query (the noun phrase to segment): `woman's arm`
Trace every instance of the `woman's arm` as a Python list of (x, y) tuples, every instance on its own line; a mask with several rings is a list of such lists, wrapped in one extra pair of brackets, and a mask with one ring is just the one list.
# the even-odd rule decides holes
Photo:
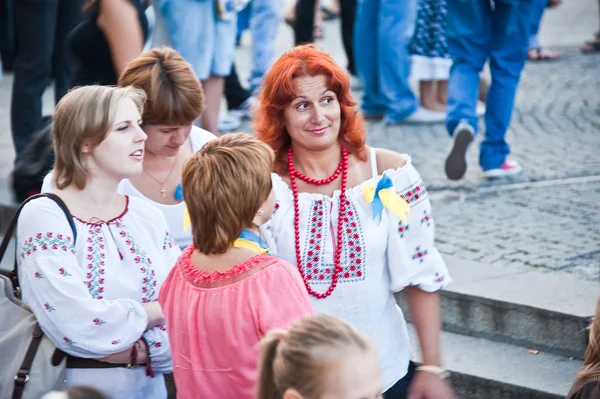
[(92, 298), (86, 283), (86, 266), (80, 266), (77, 259), (71, 229), (63, 213), (55, 203), (48, 199), (37, 199), (25, 205), (19, 218), (17, 239), (19, 263), (19, 278), (24, 302), (31, 308), (43, 331), (59, 349), (74, 356), (89, 358), (99, 358), (131, 348), (148, 327), (148, 315), (140, 303), (131, 299), (106, 300)]
[(416, 328), (420, 343), (423, 364), (428, 365), (441, 366), (440, 348), (440, 336), (441, 322), (439, 293), (435, 292), (426, 292), (414, 286), (404, 288), (404, 295), (411, 313), (413, 322)]
[(144, 39), (137, 9), (130, 0), (99, 0), (99, 14), (97, 22), (98, 26), (104, 34), (109, 45), (113, 61), (114, 68), (117, 76), (119, 76), (129, 62), (141, 55), (144, 44)]

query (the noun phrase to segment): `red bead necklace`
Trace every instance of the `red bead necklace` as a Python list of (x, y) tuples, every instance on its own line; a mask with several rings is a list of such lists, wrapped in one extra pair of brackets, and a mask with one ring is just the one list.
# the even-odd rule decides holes
[[(309, 294), (317, 298), (322, 299), (331, 295), (337, 284), (339, 276), (342, 271), (341, 262), (342, 245), (343, 223), (346, 207), (346, 189), (348, 166), (348, 151), (344, 148), (341, 149), (342, 157), (341, 161), (335, 172), (329, 178), (318, 180), (305, 176), (295, 169), (294, 165), (292, 148), (290, 147), (288, 151), (288, 166), (291, 186), (293, 194), (294, 208), (295, 245), (297, 266)], [(329, 184), (338, 178), (341, 172), (342, 176), (337, 232), (337, 244), (334, 256), (334, 269), (332, 273), (332, 282), (326, 292), (322, 293), (318, 293), (311, 288), (309, 282), (302, 266), (299, 221), (300, 217), (299, 198), (296, 177), (310, 184), (317, 185), (324, 185)]]

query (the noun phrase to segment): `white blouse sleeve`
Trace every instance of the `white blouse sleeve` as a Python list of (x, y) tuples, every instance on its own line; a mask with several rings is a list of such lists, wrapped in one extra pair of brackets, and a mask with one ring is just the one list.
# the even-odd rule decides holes
[(397, 292), (408, 286), (417, 286), (428, 293), (441, 289), (451, 281), (446, 265), (434, 243), (434, 224), (431, 205), (425, 186), (421, 177), (409, 161), (405, 166), (397, 170), (386, 172), (392, 180), (395, 192), (402, 196), (410, 205), (406, 224), (389, 211), (389, 230), (387, 252), (388, 265), (391, 278), (391, 287), (393, 292)]
[(274, 240), (276, 230), (281, 227), (280, 224), (283, 215), (290, 211), (291, 202), (289, 197), (291, 192), (287, 184), (282, 180), (280, 176), (275, 173), (272, 173), (272, 181), (275, 198), (274, 210), (269, 221), (260, 227), (261, 236), (267, 243), (271, 252), (277, 254), (277, 247), (275, 239)]
[(148, 346), (148, 350), (152, 367), (154, 371), (161, 373), (168, 373), (172, 372), (172, 365), (170, 347), (166, 326), (154, 327), (146, 331), (143, 336)]
[[(154, 327), (146, 331), (143, 335), (148, 345), (148, 349), (152, 368), (157, 372), (164, 373), (168, 373), (172, 371), (172, 365), (170, 347), (166, 325), (158, 327)], [(163, 253), (166, 272), (167, 276), (181, 254), (181, 251), (170, 232), (166, 218), (157, 208), (154, 212), (154, 220), (153, 224), (156, 228), (158, 239), (158, 244)]]
[(43, 198), (31, 201), (23, 209), (18, 221), (17, 238), (19, 266), (19, 279), (24, 302), (31, 308), (43, 331), (59, 349), (73, 356), (88, 358), (98, 358), (128, 349), (142, 336), (147, 326), (147, 315), (139, 302), (131, 299), (106, 300), (102, 299), (93, 299), (84, 282), (84, 270), (78, 263), (75, 253), (72, 230), (63, 212), (52, 200)]

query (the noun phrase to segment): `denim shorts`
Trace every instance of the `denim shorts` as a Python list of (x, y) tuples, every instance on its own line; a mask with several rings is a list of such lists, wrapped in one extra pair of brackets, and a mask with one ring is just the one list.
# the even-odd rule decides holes
[(165, 25), (171, 44), (192, 67), (199, 80), (206, 80), (212, 75), (225, 77), (229, 75), (234, 57), (237, 24), (235, 14), (229, 19), (225, 20), (218, 17), (214, 0), (157, 0), (158, 11), (164, 19)]

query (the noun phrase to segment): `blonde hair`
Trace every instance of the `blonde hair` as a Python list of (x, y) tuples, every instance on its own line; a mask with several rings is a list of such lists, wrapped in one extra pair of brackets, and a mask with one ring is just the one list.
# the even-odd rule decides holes
[(249, 134), (238, 133), (227, 135), (207, 143), (204, 147), (188, 160), (184, 166), (182, 180), (183, 194), (188, 210), (192, 227), (193, 242), (196, 249), (205, 254), (224, 253), (244, 228), (252, 226), (255, 215), (270, 193), (272, 188), (271, 176), (274, 160), (274, 154), (270, 147)]
[(350, 325), (336, 318), (324, 315), (306, 317), (294, 324), (289, 331), (281, 330), (275, 330), (268, 332), (261, 344), (261, 353), (257, 391), (257, 399), (281, 399), (286, 389), (294, 389), (305, 397), (316, 398), (323, 394), (324, 386), (323, 381), (327, 374), (326, 370), (352, 350), (366, 351), (374, 350), (367, 337)]
[(599, 297), (597, 304), (595, 316), (589, 328), (589, 338), (588, 345), (585, 351), (583, 369), (579, 374), (577, 378), (582, 379), (588, 377), (593, 374), (600, 373), (600, 299)]
[(131, 86), (143, 89), (147, 95), (144, 113), (142, 118), (145, 124), (158, 125), (186, 125), (191, 123), (201, 115), (205, 108), (205, 98), (203, 89), (191, 67), (174, 49), (167, 47), (162, 47), (150, 50), (130, 62), (120, 76), (118, 83), (120, 87)]
[(55, 164), (53, 176), (55, 188), (63, 189), (73, 184), (80, 189), (85, 189), (89, 176), (89, 172), (85, 165), (83, 150), (84, 144), (93, 147), (98, 145), (105, 139), (112, 129), (118, 105), (121, 99), (128, 98), (132, 100), (141, 114), (146, 96), (142, 90), (131, 88), (117, 88), (106, 86), (91, 85), (73, 89), (63, 97), (57, 105), (53, 116), (52, 135), (55, 158)]

